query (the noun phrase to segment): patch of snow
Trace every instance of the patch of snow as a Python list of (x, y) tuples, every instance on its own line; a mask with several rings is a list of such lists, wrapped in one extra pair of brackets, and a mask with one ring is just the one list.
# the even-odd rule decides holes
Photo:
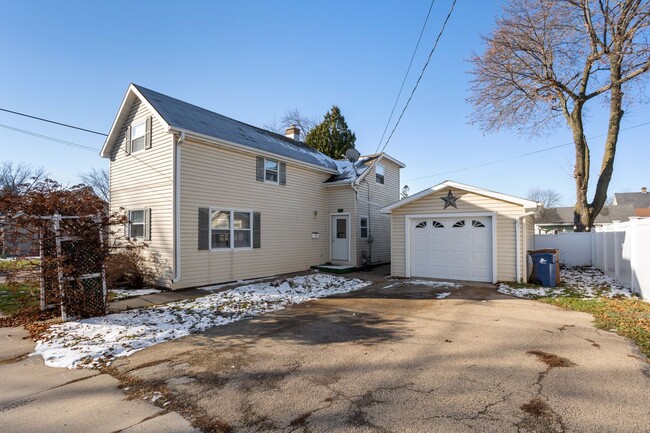
[(436, 298), (439, 299), (443, 299), (451, 295), (451, 292), (441, 292), (443, 293), (436, 294)]
[(573, 267), (561, 269), (561, 286), (553, 288), (549, 287), (532, 286), (526, 287), (514, 287), (504, 283), (499, 284), (498, 291), (502, 293), (518, 297), (532, 299), (543, 297), (574, 297), (585, 298), (608, 297), (632, 297), (631, 291), (618, 283), (611, 277), (592, 267)]
[(132, 310), (115, 314), (54, 325), (38, 340), (34, 354), (42, 356), (47, 366), (72, 368), (79, 367), (94, 368), (114, 358), (128, 356), (149, 346), (204, 330), (211, 327), (222, 325), (317, 298), (359, 290), (371, 284), (370, 282), (327, 274), (314, 273), (308, 275), (273, 281), (242, 286), (191, 300), (185, 300), (164, 305)]
[(121, 290), (115, 289), (110, 291), (114, 296), (114, 300), (119, 300), (137, 296), (141, 296), (151, 294), (159, 293), (162, 291), (155, 289), (145, 289), (125, 290)]

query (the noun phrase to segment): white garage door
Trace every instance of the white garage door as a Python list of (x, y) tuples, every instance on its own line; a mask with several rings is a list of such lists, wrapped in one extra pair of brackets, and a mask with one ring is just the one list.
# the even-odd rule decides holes
[(466, 216), (468, 217), (455, 217), (410, 219), (410, 258), (411, 276), (476, 281), (492, 282), (492, 218), (488, 217)]

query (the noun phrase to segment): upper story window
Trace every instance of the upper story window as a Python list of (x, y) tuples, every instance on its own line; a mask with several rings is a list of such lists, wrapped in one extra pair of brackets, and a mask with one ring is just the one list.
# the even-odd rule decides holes
[(282, 185), (286, 185), (287, 170), (286, 163), (273, 159), (269, 159), (262, 156), (256, 156), (256, 180), (260, 182), (264, 182)]
[(375, 168), (376, 176), (376, 182), (380, 184), (384, 184), (385, 182), (385, 169), (383, 165), (381, 164), (376, 164)]
[(146, 121), (141, 122), (133, 125), (131, 132), (131, 152), (134, 153), (145, 149)]
[(264, 177), (265, 181), (277, 183), (279, 179), (279, 164), (277, 160), (265, 159), (264, 170), (265, 170)]

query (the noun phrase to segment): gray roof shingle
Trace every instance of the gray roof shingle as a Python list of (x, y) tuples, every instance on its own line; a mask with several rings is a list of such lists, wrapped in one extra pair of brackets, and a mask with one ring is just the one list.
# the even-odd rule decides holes
[(337, 165), (334, 160), (303, 143), (289, 138), (236, 120), (134, 84), (137, 89), (170, 126), (249, 147), (255, 149), (272, 153), (281, 157), (285, 157), (331, 170), (337, 170)]
[[(535, 224), (541, 224), (574, 225), (574, 207), (558, 207), (556, 208), (546, 208), (541, 212), (541, 216), (535, 218)], [(614, 221), (627, 221), (630, 217), (635, 216), (634, 206), (629, 205), (615, 205), (611, 206), (605, 206), (596, 218), (595, 223), (598, 224), (610, 223)]]
[(631, 205), (635, 208), (650, 208), (650, 194), (641, 192), (635, 192), (633, 193), (616, 193), (614, 194), (617, 205)]

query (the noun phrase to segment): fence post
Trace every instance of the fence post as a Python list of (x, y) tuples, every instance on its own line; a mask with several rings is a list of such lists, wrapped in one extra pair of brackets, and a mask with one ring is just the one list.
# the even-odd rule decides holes
[[(620, 281), (620, 262), (622, 258), (622, 250), (619, 246), (619, 232), (618, 227), (620, 221), (614, 221), (613, 227), (614, 237), (614, 276), (615, 280)], [(619, 250), (621, 250), (621, 254), (619, 256)]]
[(637, 258), (635, 253), (637, 229), (638, 217), (629, 217), (629, 231), (628, 235), (630, 240), (630, 283), (632, 293), (637, 293), (637, 288), (640, 294), (640, 290), (637, 286), (636, 275), (636, 260)]
[(62, 249), (61, 244), (60, 223), (61, 219), (61, 215), (57, 212), (53, 216), (53, 220), (55, 235), (56, 254), (57, 262), (58, 283), (60, 294), (61, 309), (61, 313), (62, 321), (65, 322), (67, 321), (67, 317), (65, 303), (65, 292), (63, 272), (61, 265)]

